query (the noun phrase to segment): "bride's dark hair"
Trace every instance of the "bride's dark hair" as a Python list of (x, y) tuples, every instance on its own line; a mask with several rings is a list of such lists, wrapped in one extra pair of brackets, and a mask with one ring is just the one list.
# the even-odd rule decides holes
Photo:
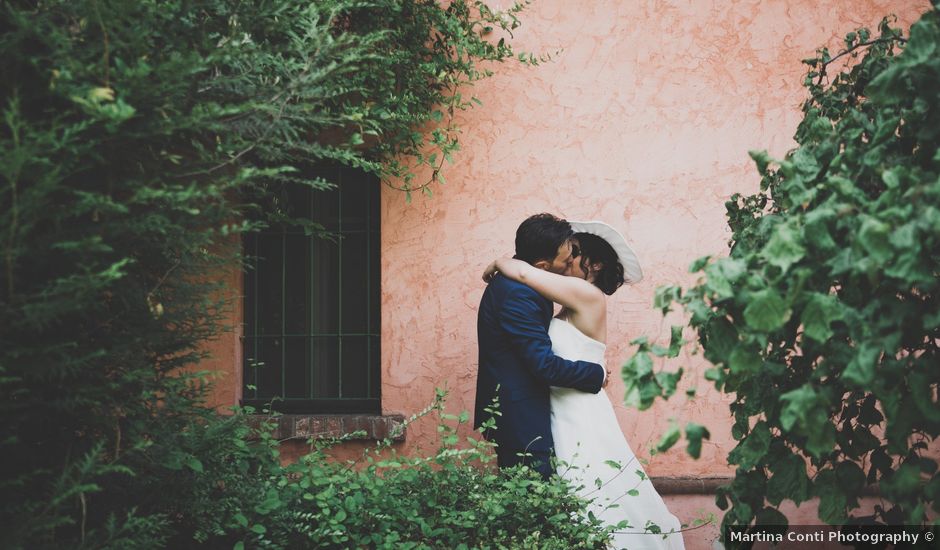
[(583, 271), (588, 272), (588, 266), (592, 263), (599, 263), (603, 265), (596, 274), (593, 283), (607, 295), (612, 295), (618, 288), (624, 284), (624, 269), (611, 245), (605, 240), (595, 235), (587, 233), (577, 233), (573, 236), (578, 242), (580, 249), (580, 265)]

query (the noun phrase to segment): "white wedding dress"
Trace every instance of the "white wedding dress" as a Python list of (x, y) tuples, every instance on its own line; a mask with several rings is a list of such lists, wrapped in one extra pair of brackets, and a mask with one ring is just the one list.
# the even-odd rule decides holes
[[(588, 509), (608, 525), (616, 525), (626, 519), (630, 527), (618, 528), (612, 542), (614, 548), (634, 550), (684, 550), (680, 521), (668, 511), (624, 437), (607, 394), (603, 390), (596, 394), (565, 388), (551, 387), (551, 427), (558, 464), (558, 474), (572, 482), (581, 496), (593, 500)], [(567, 321), (554, 317), (548, 331), (555, 354), (569, 360), (582, 360), (604, 365), (606, 345), (585, 335)], [(665, 537), (649, 532), (646, 528), (649, 523), (657, 525), (663, 533), (675, 532)]]

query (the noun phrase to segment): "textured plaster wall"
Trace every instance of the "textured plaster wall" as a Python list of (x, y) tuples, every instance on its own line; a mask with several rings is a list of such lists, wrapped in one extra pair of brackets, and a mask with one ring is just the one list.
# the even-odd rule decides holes
[[(794, 145), (791, 138), (801, 117), (803, 59), (823, 44), (838, 52), (844, 34), (860, 26), (875, 28), (883, 15), (896, 13), (906, 28), (930, 5), (925, 1), (785, 0), (604, 1), (538, 0), (522, 15), (523, 25), (515, 34), (518, 49), (556, 54), (554, 61), (533, 69), (514, 64), (494, 65), (496, 75), (467, 92), (481, 99), (484, 105), (461, 115), (462, 149), (446, 173), (447, 185), (434, 187), (434, 198), (418, 197), (408, 206), (401, 194), (386, 188), (383, 197), (382, 248), (383, 288), (382, 371), (383, 411), (411, 414), (431, 401), (434, 387), (449, 387), (451, 411), (473, 410), (477, 356), (475, 323), (484, 267), (498, 255), (511, 255), (514, 230), (527, 215), (547, 210), (572, 219), (601, 219), (618, 227), (627, 235), (643, 264), (646, 277), (639, 285), (623, 288), (609, 299), (608, 362), (616, 372), (632, 351), (627, 342), (641, 335), (668, 341), (669, 326), (651, 306), (654, 289), (662, 284), (692, 284), (687, 265), (700, 255), (725, 253), (728, 237), (723, 204), (734, 192), (755, 192), (760, 181), (746, 151), (765, 148), (780, 156)], [(623, 407), (620, 376), (607, 388), (625, 435), (642, 458), (671, 419), (704, 423), (713, 434), (697, 461), (688, 457), (681, 446), (651, 458), (646, 470), (652, 475), (723, 475), (731, 472), (724, 459), (732, 446), (727, 401), (700, 377), (706, 366), (699, 357), (683, 355), (672, 364), (687, 369), (686, 383), (699, 387), (694, 401), (680, 395), (643, 413)], [(434, 446), (434, 421), (423, 421), (409, 428), (407, 448)], [(509, 0), (492, 3), (505, 9)]]

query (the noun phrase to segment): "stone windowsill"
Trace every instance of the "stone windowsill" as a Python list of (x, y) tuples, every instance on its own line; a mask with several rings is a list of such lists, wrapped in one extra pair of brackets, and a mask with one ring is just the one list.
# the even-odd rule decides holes
[(399, 443), (405, 441), (404, 415), (326, 414), (283, 414), (278, 416), (256, 415), (251, 416), (252, 425), (259, 425), (267, 420), (275, 424), (273, 437), (279, 440), (312, 438), (316, 439), (337, 438), (360, 431), (366, 433), (348, 438), (354, 441), (373, 441), (388, 438)]

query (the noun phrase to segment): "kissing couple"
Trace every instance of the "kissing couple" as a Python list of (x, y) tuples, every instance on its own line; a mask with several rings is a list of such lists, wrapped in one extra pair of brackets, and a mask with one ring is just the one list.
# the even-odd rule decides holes
[[(482, 278), (488, 283), (478, 311), (479, 360), (474, 423), (476, 429), (492, 417), (497, 429), (485, 431), (484, 436), (495, 442), (499, 468), (526, 464), (547, 479), (555, 472), (569, 481), (579, 495), (591, 501), (588, 508), (607, 525), (616, 526), (626, 520), (628, 527), (618, 527), (612, 542), (615, 548), (646, 549), (684, 549), (679, 520), (669, 512), (623, 435), (607, 394), (603, 391), (611, 372), (604, 367), (607, 332), (606, 298), (624, 284), (637, 283), (643, 275), (637, 258), (619, 231), (602, 222), (569, 222), (550, 214), (536, 214), (522, 222), (515, 235), (515, 257), (498, 259), (488, 266)], [(491, 415), (487, 409), (497, 397), (500, 415)], [(560, 313), (553, 317), (554, 303), (561, 305)]]

